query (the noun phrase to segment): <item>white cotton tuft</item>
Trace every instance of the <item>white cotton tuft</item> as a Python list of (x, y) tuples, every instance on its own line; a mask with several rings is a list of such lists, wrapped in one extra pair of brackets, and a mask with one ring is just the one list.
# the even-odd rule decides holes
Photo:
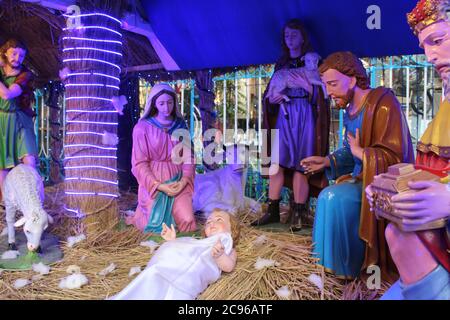
[(62, 69), (59, 72), (59, 76), (62, 81), (63, 81), (67, 78), (70, 73), (71, 72), (69, 68), (66, 67)]
[(71, 236), (67, 238), (67, 245), (68, 247), (72, 247), (76, 244), (86, 239), (86, 236), (83, 234), (82, 234), (75, 236)]
[(50, 267), (46, 265), (41, 262), (37, 264), (33, 264), (32, 267), (33, 271), (42, 275), (46, 275), (50, 273)]
[(150, 241), (144, 241), (140, 243), (140, 246), (146, 247), (150, 248), (150, 253), (152, 254), (154, 251), (159, 245), (159, 244), (152, 240), (148, 240)]
[(129, 217), (133, 217), (135, 215), (135, 211), (133, 210), (126, 210), (125, 213), (126, 216)]
[(276, 295), (280, 298), (284, 299), (288, 299), (290, 296), (292, 292), (289, 290), (288, 286), (284, 286), (275, 291)]
[(20, 289), (30, 284), (31, 283), (30, 280), (26, 279), (21, 279), (23, 278), (15, 280), (14, 285), (13, 285), (15, 289)]
[(124, 106), (128, 104), (128, 102), (125, 96), (123, 95), (119, 96), (116, 96), (112, 97), (112, 104), (113, 106), (120, 115), (123, 115), (123, 112)]
[(142, 270), (140, 266), (138, 266), (130, 268), (130, 270), (128, 276), (131, 277), (136, 274), (140, 273)]
[(0, 235), (0, 236), (4, 236), (8, 235), (8, 230), (6, 226), (5, 229), (4, 227)]
[(80, 273), (76, 273), (62, 279), (61, 280), (59, 284), (59, 288), (64, 289), (78, 289), (87, 284), (88, 282), (88, 278), (84, 275)]
[(20, 252), (16, 250), (8, 250), (2, 254), (1, 259), (5, 260), (9, 260), (16, 259), (20, 254)]
[(255, 269), (260, 270), (264, 269), (265, 268), (276, 266), (279, 266), (279, 263), (274, 260), (269, 259), (265, 259), (258, 257), (257, 260), (254, 265)]
[(119, 141), (119, 139), (117, 135), (116, 134), (105, 131), (104, 132), (102, 136), (102, 143), (105, 145), (109, 145), (114, 146), (118, 145)]
[(254, 246), (261, 246), (267, 241), (267, 237), (265, 235), (261, 235), (257, 237), (253, 242)]
[(110, 265), (101, 271), (99, 273), (100, 276), (105, 276), (112, 272), (116, 269), (116, 265), (113, 263), (110, 264)]
[(323, 289), (323, 285), (322, 278), (319, 276), (315, 274), (311, 274), (308, 278), (309, 281), (316, 286), (322, 291)]

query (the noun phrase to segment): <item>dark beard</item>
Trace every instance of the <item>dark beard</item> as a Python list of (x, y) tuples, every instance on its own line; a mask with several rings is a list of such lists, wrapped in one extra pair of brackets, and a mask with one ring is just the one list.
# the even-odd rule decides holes
[(355, 89), (348, 89), (347, 93), (346, 93), (345, 97), (340, 97), (341, 100), (343, 100), (343, 105), (338, 105), (336, 104), (337, 109), (346, 109), (348, 106), (353, 100), (355, 92)]

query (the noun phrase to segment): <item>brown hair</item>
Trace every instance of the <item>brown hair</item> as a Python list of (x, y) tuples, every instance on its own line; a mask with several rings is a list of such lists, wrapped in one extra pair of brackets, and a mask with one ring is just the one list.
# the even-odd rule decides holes
[[(231, 235), (233, 242), (233, 247), (234, 247), (238, 244), (240, 236), (240, 232), (241, 228), (239, 221), (235, 216), (224, 210), (222, 209), (216, 208), (212, 210), (211, 214), (212, 214), (216, 212), (220, 212), (227, 213), (229, 217), (230, 221), (231, 231)], [(203, 234), (205, 237), (205, 231), (203, 228)]]
[(319, 69), (320, 74), (326, 73), (325, 72), (330, 69), (333, 69), (349, 77), (355, 77), (357, 80), (357, 86), (364, 90), (370, 88), (370, 80), (364, 67), (361, 61), (357, 56), (352, 53), (347, 51), (348, 52), (337, 52), (330, 55), (326, 58), (320, 66)]
[(22, 49), (26, 52), (28, 52), (28, 49), (25, 44), (21, 41), (17, 39), (13, 38), (12, 38), (8, 40), (0, 47), (0, 56), (4, 58), (5, 55), (7, 50), (11, 48), (18, 48)]
[(282, 60), (289, 59), (290, 57), (290, 51), (285, 42), (285, 32), (286, 28), (294, 29), (300, 31), (303, 39), (303, 42), (301, 50), (301, 55), (302, 57), (305, 53), (313, 51), (313, 49), (310, 42), (309, 36), (305, 28), (299, 19), (291, 19), (283, 26), (282, 33), (282, 45), (283, 53), (281, 61)]

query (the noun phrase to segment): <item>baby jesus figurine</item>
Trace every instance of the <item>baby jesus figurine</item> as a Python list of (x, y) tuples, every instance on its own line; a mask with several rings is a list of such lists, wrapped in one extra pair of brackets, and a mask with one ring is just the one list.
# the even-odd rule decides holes
[(150, 260), (145, 270), (138, 276), (123, 290), (110, 299), (115, 300), (194, 300), (211, 284), (219, 279), (222, 271), (229, 272), (234, 270), (238, 256), (234, 248), (239, 238), (240, 230), (239, 223), (235, 217), (224, 211), (216, 208), (207, 220), (204, 230), (205, 239), (196, 239), (189, 237), (176, 238), (176, 234), (174, 226), (169, 227), (164, 224), (161, 236), (166, 240), (155, 253)]
[(313, 85), (317, 85), (321, 86), (326, 97), (327, 97), (326, 90), (324, 84), (322, 83), (318, 69), (318, 65), (320, 57), (317, 53), (313, 52), (309, 52), (304, 55), (302, 59), (305, 63), (304, 67), (292, 69), (282, 69), (275, 72), (270, 83), (267, 97), (270, 98), (276, 95), (282, 95), (286, 103), (291, 99), (284, 93), (285, 89), (291, 88), (295, 88), (296, 86), (292, 81), (291, 75), (299, 76), (303, 78), (306, 83)]

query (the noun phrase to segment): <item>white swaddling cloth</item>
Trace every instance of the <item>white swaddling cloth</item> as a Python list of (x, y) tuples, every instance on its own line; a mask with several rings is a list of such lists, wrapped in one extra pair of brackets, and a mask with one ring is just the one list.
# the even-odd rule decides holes
[(184, 237), (163, 243), (150, 260), (146, 269), (133, 280), (129, 285), (116, 295), (110, 298), (112, 300), (193, 300), (211, 284), (219, 279), (221, 272), (211, 254), (211, 250), (220, 238), (227, 255), (231, 253), (233, 245), (231, 234), (227, 233), (220, 233), (213, 236), (202, 239), (196, 239), (188, 237)]

